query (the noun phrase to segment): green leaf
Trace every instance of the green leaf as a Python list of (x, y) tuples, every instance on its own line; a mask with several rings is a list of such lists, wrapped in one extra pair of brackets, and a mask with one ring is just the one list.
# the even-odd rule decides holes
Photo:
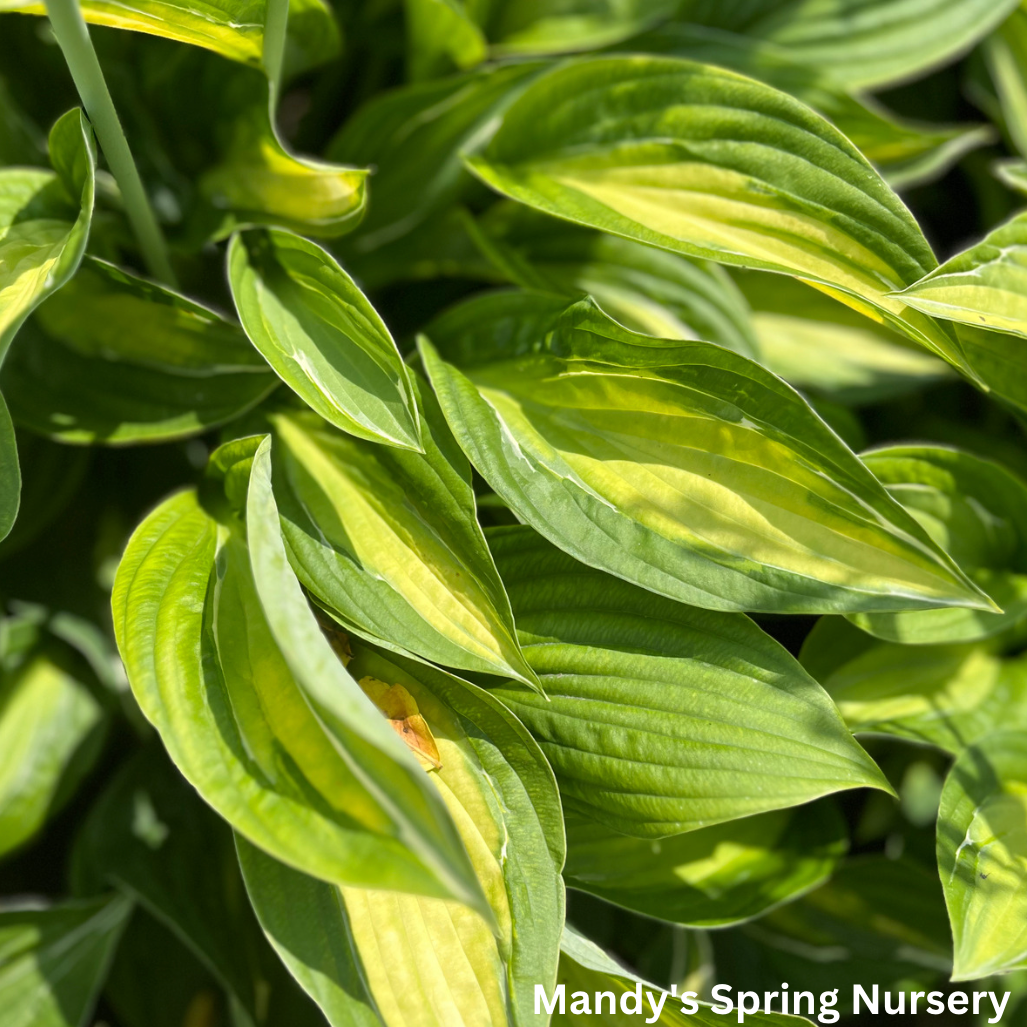
[(69, 794), (93, 761), (105, 728), (103, 710), (86, 685), (42, 650), (14, 671), (0, 671), (0, 857), (22, 845), (40, 830), (46, 820)]
[[(453, 331), (443, 321), (428, 329), (445, 352), (472, 364), (461, 371), (444, 362), (425, 339), (421, 353), (451, 428), (476, 469), (516, 515), (576, 558), (677, 600), (712, 609), (778, 612), (824, 612), (958, 606), (990, 608), (949, 559), (794, 391), (755, 363), (712, 344), (655, 340), (626, 331), (586, 301), (548, 318), (529, 295), (532, 311), (514, 335), (480, 322), (474, 335)], [(480, 366), (483, 352), (497, 362)]]
[(1027, 11), (1021, 2), (1010, 14), (1003, 24), (983, 41), (982, 50), (993, 82), (997, 92), (1004, 129), (1018, 152), (1027, 156), (1027, 70)]
[(534, 1023), (534, 986), (555, 981), (564, 895), (558, 871), (563, 861), (563, 826), (556, 789), (547, 762), (522, 726), (488, 693), (433, 669), (400, 659), (395, 662), (358, 645), (350, 668), (354, 675), (404, 687), (435, 739), (440, 766), (426, 774), (453, 814), (498, 923), (495, 937), (480, 918), (455, 904), (416, 896), (349, 888), (336, 889), (292, 871), (240, 840), (239, 851), (249, 893), (266, 932), (292, 972), (337, 1027), (379, 1023), (370, 1010), (377, 1009), (385, 1023), (415, 1022), (426, 1027), (451, 1027)]
[(0, 909), (0, 1002), (4, 1011), (5, 1027), (78, 1027), (87, 1022), (97, 998), (120, 935), (133, 908), (129, 899), (118, 896), (45, 908), (33, 907)]
[(337, 427), (357, 437), (420, 451), (421, 441), (409, 374), (385, 324), (352, 279), (324, 249), (288, 231), (254, 231), (234, 237), (228, 249), (228, 273), (235, 305), (247, 335), (283, 381), (315, 411)]
[[(626, 1027), (640, 1021), (637, 1014), (624, 1012), (623, 998), (633, 992), (641, 997), (638, 1002), (640, 1014), (648, 1021), (654, 1016), (653, 1009), (659, 1007), (659, 1017), (650, 1021), (665, 1027), (684, 1027), (698, 1023), (706, 1027), (725, 1027), (736, 1022), (736, 1014), (717, 1014), (707, 1003), (699, 1003), (696, 1012), (685, 1013), (683, 1000), (644, 980), (620, 965), (593, 943), (568, 925), (564, 930), (561, 948), (559, 982), (565, 989), (564, 1012), (558, 1011), (551, 1020), (552, 1027), (570, 1027), (574, 1025), (598, 1022), (606, 1027)], [(804, 1018), (778, 1013), (756, 1013), (743, 1016), (744, 1021), (762, 1027), (799, 1027), (810, 1022)], [(605, 999), (600, 1010), (598, 994), (612, 993), (616, 1009), (610, 1014), (609, 998)], [(582, 1012), (582, 995), (588, 1011)], [(577, 992), (578, 1004), (573, 1000)]]
[(757, 346), (744, 300), (727, 274), (718, 265), (687, 259), (634, 241), (581, 229), (514, 204), (498, 204), (485, 215), (479, 227), (487, 243), (512, 281), (528, 288), (539, 288), (576, 298), (589, 293), (606, 313), (630, 330), (666, 339), (701, 339), (719, 344), (748, 356), (756, 356)]
[(753, 309), (752, 322), (758, 341), (758, 361), (797, 388), (812, 391), (840, 404), (859, 405), (881, 402), (936, 383), (952, 376), (948, 365), (912, 346), (904, 344), (905, 340), (801, 282), (761, 273), (746, 274), (741, 277), (742, 290)]
[(1027, 968), (1027, 759), (1027, 735), (1022, 730), (993, 732), (965, 751), (955, 763), (944, 786), (938, 820), (938, 864), (952, 927), (954, 945), (953, 981), (973, 980), (991, 974)]
[[(355, 782), (366, 790), (380, 822), (384, 815), (391, 823), (385, 832), (403, 846), (405, 856), (426, 868), (436, 878), (430, 893), (455, 899), (481, 911), (488, 908), (456, 829), (445, 807), (425, 778), (418, 762), (383, 721), (322, 632), (287, 558), (271, 481), (270, 437), (265, 437), (254, 457), (247, 496), (246, 523), (253, 585), (281, 659), (297, 683), (314, 714), (343, 755)], [(214, 627), (218, 638), (235, 647), (231, 619)]]
[(833, 807), (820, 806), (789, 811), (775, 811), (659, 840), (642, 839), (616, 834), (599, 824), (572, 820), (568, 822), (568, 858), (565, 875), (568, 885), (645, 916), (690, 927), (720, 927), (751, 919), (822, 884), (830, 875), (847, 849), (846, 825)]
[(868, 786), (889, 789), (878, 769), (848, 733), (831, 701), (789, 654), (745, 617), (704, 611), (678, 604), (583, 566), (524, 527), (496, 529), (488, 536), (515, 609), (524, 654), (543, 682), (546, 698), (512, 685), (492, 690), (534, 734), (556, 772), (565, 809), (637, 838), (658, 838), (801, 803), (838, 790)]
[(876, 637), (908, 644), (970, 641), (995, 635), (1016, 623), (1027, 614), (1027, 485), (998, 464), (951, 447), (906, 445), (887, 447), (866, 453), (861, 457), (869, 469), (980, 588), (1002, 608), (1002, 614), (965, 610), (910, 611), (892, 614), (864, 613), (850, 615), (853, 623)]
[(919, 76), (965, 52), (997, 26), (1017, 4), (1019, 0), (746, 0), (742, 6), (717, 0), (683, 0), (679, 17), (703, 24), (730, 29), (774, 43), (792, 57), (821, 70), (841, 84), (856, 88), (872, 88)]
[(0, 363), (20, 326), (36, 306), (62, 286), (75, 272), (84, 252), (92, 218), (96, 153), (90, 126), (77, 108), (61, 117), (50, 132), (50, 158), (55, 171), (18, 168), (0, 168)]
[[(366, 777), (366, 748), (358, 754), (344, 751), (310, 704), (273, 639), (255, 590), (248, 553), (240, 539), (227, 533), (199, 506), (195, 493), (183, 492), (166, 501), (143, 522), (131, 539), (118, 569), (113, 596), (115, 632), (133, 691), (144, 714), (157, 729), (173, 761), (202, 797), (241, 834), (292, 866), (328, 881), (358, 882), (446, 895), (450, 893), (400, 839), (397, 821), (404, 813), (384, 800), (374, 776)], [(388, 776), (406, 772), (397, 765)]]
[[(131, 0), (124, 2), (109, 0), (82, 0), (82, 14), (87, 23), (140, 32), (199, 46), (231, 59), (258, 67), (263, 65), (266, 0), (219, 0), (196, 3), (183, 0)], [(326, 62), (339, 53), (340, 35), (331, 7), (322, 0), (290, 0), (286, 63), (291, 74), (299, 73)], [(45, 5), (34, 0), (0, 0), (0, 12), (13, 11), (29, 14), (46, 15)]]
[(794, 98), (763, 84), (711, 66), (669, 58), (639, 56), (586, 59), (560, 66), (535, 80), (508, 108), (490, 142), (466, 162), (487, 185), (516, 200), (559, 217), (690, 256), (785, 273), (816, 283), (855, 308), (891, 325), (967, 371), (953, 334), (891, 294), (912, 284), (936, 267), (936, 260), (911, 214), (855, 147), (835, 128)]
[(469, 69), (482, 62), (488, 54), (488, 43), (474, 15), (477, 4), (472, 0), (405, 0), (408, 37), (408, 66), (411, 79), (424, 79), (452, 69)]
[(9, 535), (17, 517), (21, 501), (21, 475), (18, 456), (17, 442), (9, 410), (2, 394), (0, 394), (0, 542)]
[(374, 200), (358, 232), (349, 242), (355, 258), (402, 237), (428, 217), (456, 199), (474, 182), (460, 159), (460, 152), (487, 129), (493, 118), (546, 66), (536, 61), (489, 67), (435, 81), (410, 84), (379, 94), (348, 119), (327, 147), (327, 159), (377, 167), (373, 182)]
[(518, 648), (509, 602), (477, 522), (469, 466), (453, 440), (431, 391), (414, 381), (419, 400), (424, 455), (372, 445), (338, 433), (311, 414), (281, 414), (271, 417), (275, 432), (275, 489), (290, 559), (304, 585), (346, 627), (387, 648), (454, 667), (513, 677), (537, 688), (537, 681)]
[(898, 295), (911, 306), (932, 316), (964, 324), (1027, 337), (1027, 214), (1020, 214), (988, 234), (984, 240), (952, 258)]
[(807, 638), (799, 658), (808, 672), (825, 686), (852, 731), (888, 735), (934, 745), (957, 754), (987, 733), (1003, 726), (1027, 726), (1027, 659), (1001, 659), (992, 645), (978, 644), (911, 646), (877, 641), (838, 618), (822, 618)]
[(43, 305), (18, 338), (0, 377), (11, 402), (11, 412), (19, 424), (64, 442), (118, 444), (161, 441), (189, 436), (234, 419), (266, 397), (278, 383), (237, 325), (179, 294), (96, 258), (87, 258), (69, 283)]

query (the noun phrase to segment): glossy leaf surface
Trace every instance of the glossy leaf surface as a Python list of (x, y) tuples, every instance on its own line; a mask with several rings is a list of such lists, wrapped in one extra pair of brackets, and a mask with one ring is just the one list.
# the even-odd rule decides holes
[(347, 627), (395, 651), (413, 654), (450, 666), (512, 676), (533, 685), (537, 682), (518, 647), (508, 601), (476, 519), (469, 467), (452, 438), (431, 391), (419, 385), (423, 455), (373, 445), (340, 434), (309, 414), (275, 415), (275, 487), (290, 558), (305, 586)]
[[(494, 331), (479, 320), (466, 331), (457, 316), (428, 327), (437, 344), (463, 371), (443, 361), (429, 342), (422, 343), (422, 356), (452, 430), (477, 470), (520, 518), (578, 559), (677, 600), (712, 609), (815, 612), (960, 606), (989, 609), (953, 564), (794, 391), (755, 363), (712, 344), (657, 341), (625, 330), (586, 302), (555, 316), (543, 301), (528, 300), (533, 313), (521, 319), (516, 333)], [(480, 341), (485, 330), (492, 334), (491, 362), (482, 364)]]
[(942, 793), (938, 822), (938, 863), (952, 927), (955, 948), (953, 980), (971, 980), (995, 973), (1003, 973), (1027, 967), (1027, 796), (1027, 747), (1023, 731), (999, 731), (983, 738), (960, 757), (951, 770)]
[(233, 239), (228, 252), (229, 278), (237, 311), (249, 338), (279, 376), (311, 408), (335, 426), (357, 437), (415, 450), (420, 448), (419, 428), (409, 375), (387, 327), (353, 280), (324, 249), (292, 233), (275, 231), (248, 232)]
[(533, 732), (556, 771), (565, 808), (620, 832), (643, 838), (658, 838), (802, 802), (848, 787), (888, 787), (874, 764), (852, 739), (826, 695), (786, 652), (745, 618), (684, 607), (579, 564), (524, 527), (493, 531), (489, 539), (513, 603), (526, 658), (540, 676), (546, 698), (512, 686), (493, 690)]

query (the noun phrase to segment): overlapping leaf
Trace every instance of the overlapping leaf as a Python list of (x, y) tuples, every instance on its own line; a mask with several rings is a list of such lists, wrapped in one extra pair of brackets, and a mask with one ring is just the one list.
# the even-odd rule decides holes
[(788, 654), (744, 617), (702, 611), (666, 600), (577, 563), (526, 528), (497, 529), (489, 538), (514, 605), (525, 655), (542, 680), (545, 698), (513, 685), (493, 690), (532, 731), (555, 769), (566, 809), (626, 834), (649, 839), (671, 835), (765, 811), (795, 805), (830, 792), (853, 787), (888, 787), (874, 764), (854, 742), (828, 698)]
[(954, 946), (953, 981), (968, 980), (1027, 967), (1027, 743), (1024, 731), (999, 731), (985, 737), (964, 752), (952, 768), (943, 790), (938, 820), (938, 863), (953, 932)]
[(422, 356), (452, 430), (477, 470), (519, 517), (576, 558), (677, 600), (712, 609), (817, 612), (961, 606), (990, 608), (912, 517), (895, 502), (798, 395), (755, 363), (715, 345), (698, 342), (673, 344), (628, 332), (585, 301), (554, 317), (552, 301), (528, 296), (514, 332), (455, 314), (428, 327), (436, 342), (463, 370), (444, 362), (429, 343), (422, 343)]
[(408, 449), (420, 450), (420, 434), (409, 374), (385, 324), (352, 279), (327, 252), (302, 237), (280, 230), (249, 232), (235, 237), (228, 250), (228, 272), (236, 308), (249, 338), (279, 376), (312, 409), (334, 425), (355, 436)]
[(403, 688), (436, 745), (438, 767), (428, 768), (427, 779), (438, 789), (457, 823), (498, 924), (494, 935), (477, 915), (451, 902), (355, 888), (335, 889), (291, 870), (241, 841), (239, 851), (250, 895), (267, 934), (297, 979), (319, 1004), (333, 1026), (378, 1024), (374, 1009), (386, 1024), (413, 1022), (429, 1027), (523, 1024), (539, 1022), (533, 1012), (535, 984), (553, 985), (564, 906), (558, 871), (563, 859), (563, 826), (551, 770), (523, 727), (488, 693), (432, 669), (401, 660), (394, 662), (358, 645), (350, 669), (359, 678)]
[(88, 258), (68, 285), (43, 305), (15, 343), (0, 379), (11, 399), (11, 411), (18, 423), (65, 442), (118, 444), (161, 441), (196, 434), (233, 419), (263, 399), (277, 384), (262, 358), (252, 349), (239, 327), (212, 310), (106, 262)]
[(658, 840), (643, 839), (617, 834), (594, 822), (571, 820), (568, 824), (568, 860), (564, 876), (570, 886), (649, 917), (693, 927), (718, 927), (750, 919), (823, 883), (837, 865), (847, 846), (844, 822), (832, 808), (820, 805), (790, 812), (776, 811)]
[(276, 442), (276, 492), (291, 560), (304, 584), (345, 626), (390, 649), (466, 669), (513, 676), (533, 686), (538, 684), (518, 648), (507, 598), (478, 525), (468, 465), (452, 439), (432, 392), (419, 385), (423, 455), (374, 445), (341, 435), (310, 414), (283, 414), (273, 417)]

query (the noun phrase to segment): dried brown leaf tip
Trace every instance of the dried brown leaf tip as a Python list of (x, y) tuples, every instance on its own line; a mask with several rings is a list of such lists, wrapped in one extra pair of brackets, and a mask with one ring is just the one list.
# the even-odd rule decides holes
[(439, 770), (443, 767), (440, 754), (432, 732), (424, 718), (420, 713), (416, 701), (406, 688), (399, 684), (390, 685), (372, 677), (364, 677), (358, 683), (375, 705), (388, 719), (392, 727), (408, 746), (426, 770)]

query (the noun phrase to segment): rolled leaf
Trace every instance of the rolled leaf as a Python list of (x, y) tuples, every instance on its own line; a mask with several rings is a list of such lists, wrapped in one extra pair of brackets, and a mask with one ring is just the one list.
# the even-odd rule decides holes
[(49, 1027), (76, 1027), (89, 1021), (120, 936), (132, 911), (132, 901), (120, 895), (44, 908), (30, 906), (0, 909), (0, 995), (5, 1021), (15, 1027), (32, 1027), (44, 1024)]
[(115, 444), (164, 441), (200, 433), (241, 415), (268, 395), (278, 383), (259, 354), (252, 349), (240, 328), (214, 311), (107, 262), (89, 257), (62, 291), (48, 300), (20, 335), (0, 376), (17, 423), (64, 442)]
[(16, 520), (21, 500), (21, 476), (15, 432), (8, 408), (2, 394), (0, 394), (0, 541), (9, 535)]
[[(200, 506), (194, 493), (183, 492), (166, 501), (137, 528), (120, 563), (113, 595), (115, 632), (133, 691), (145, 716), (155, 725), (173, 761), (198, 792), (234, 829), (282, 860), (324, 880), (356, 882), (449, 896), (450, 891), (400, 839), (406, 812), (384, 798), (374, 776), (367, 773), (368, 752), (344, 752), (313, 709), (272, 637), (255, 590), (247, 550), (239, 539), (226, 533)], [(392, 765), (392, 748), (378, 758), (392, 776), (405, 770)], [(365, 712), (373, 728), (376, 714), (372, 706)]]
[(572, 820), (568, 823), (568, 860), (564, 875), (568, 885), (640, 914), (676, 924), (700, 928), (721, 927), (754, 918), (822, 884), (828, 878), (848, 848), (844, 822), (832, 807), (819, 805), (790, 812), (775, 811), (655, 841), (616, 834), (599, 824)]
[(246, 333), (280, 378), (316, 412), (337, 427), (357, 437), (413, 450), (420, 450), (419, 424), (408, 371), (385, 324), (352, 279), (324, 249), (288, 231), (254, 231), (234, 237), (228, 249), (228, 272), (235, 305)]
[(965, 610), (913, 611), (893, 614), (864, 613), (849, 615), (854, 624), (877, 637), (908, 644), (953, 643), (989, 637), (1009, 628), (1027, 614), (1027, 485), (1000, 465), (961, 450), (937, 446), (890, 446), (862, 454), (865, 465), (924, 527), (934, 540), (951, 555), (967, 575), (1003, 609), (1002, 614)]
[[(220, 0), (216, 3), (192, 4), (179, 0), (131, 0), (127, 3), (110, 0), (83, 0), (82, 15), (87, 23), (140, 32), (203, 47), (230, 59), (259, 67), (263, 66), (266, 0)], [(298, 73), (323, 63), (337, 55), (340, 45), (340, 34), (330, 7), (321, 0), (291, 0), (286, 48), (287, 68), (290, 73)], [(0, 0), (0, 12), (13, 11), (29, 14), (46, 15), (45, 5), (34, 0)]]
[(889, 323), (966, 371), (953, 334), (891, 295), (936, 268), (936, 260), (911, 214), (855, 147), (833, 126), (795, 99), (764, 84), (706, 65), (678, 59), (640, 56), (585, 59), (559, 67), (533, 81), (506, 111), (492, 140), (466, 161), (483, 182), (513, 199), (562, 218), (694, 257), (790, 274), (820, 285), (857, 309)]
[[(429, 342), (422, 340), (422, 356), (453, 433), (477, 470), (517, 516), (578, 559), (677, 600), (710, 609), (779, 612), (823, 612), (959, 606), (992, 608), (940, 549), (795, 392), (757, 364), (717, 346), (700, 342), (672, 343), (630, 333), (585, 301), (547, 319), (544, 304), (531, 300), (532, 312), (513, 336), (480, 324), (476, 335), (450, 330), (448, 320), (429, 328), (437, 342), (462, 365), (462, 371), (443, 361)], [(486, 351), (479, 342), (487, 329), (492, 343)]]
[(938, 819), (938, 864), (950, 918), (954, 943), (953, 981), (971, 980), (995, 974), (1027, 968), (1027, 795), (1027, 735), (1022, 731), (999, 731), (983, 738), (956, 760), (943, 789)]
[(1027, 214), (1020, 214), (990, 233), (984, 240), (952, 258), (898, 295), (909, 305), (931, 316), (1027, 337)]
[(344, 626), (390, 649), (455, 667), (513, 677), (537, 688), (537, 680), (518, 649), (510, 605), (477, 522), (469, 465), (455, 444), (431, 390), (415, 383), (420, 398), (422, 455), (354, 440), (333, 430), (310, 414), (282, 414), (272, 417), (275, 434), (275, 491), (290, 559), (304, 585)]
[(436, 739), (440, 766), (422, 771), (453, 813), (499, 926), (494, 936), (477, 915), (450, 902), (354, 888), (334, 889), (281, 865), (240, 840), (239, 851), (249, 893), (266, 933), (299, 982), (317, 1002), (334, 1027), (380, 1023), (371, 1011), (376, 1009), (386, 1024), (414, 1021), (427, 1027), (534, 1024), (534, 986), (552, 987), (556, 974), (564, 895), (558, 873), (563, 861), (563, 823), (551, 771), (531, 738), (503, 706), (486, 692), (432, 669), (401, 660), (395, 662), (356, 644), (351, 672), (404, 688)]
[(488, 537), (513, 603), (525, 656), (541, 678), (546, 698), (513, 685), (491, 690), (530, 728), (554, 768), (566, 810), (640, 839), (665, 837), (765, 811), (796, 805), (831, 792), (856, 787), (888, 787), (879, 770), (849, 735), (831, 701), (786, 651), (743, 616), (707, 612), (678, 604), (578, 564), (525, 527), (495, 529)]
[(1027, 662), (1023, 658), (1003, 659), (987, 644), (913, 646), (877, 641), (838, 618), (824, 618), (812, 629), (799, 656), (805, 669), (825, 687), (853, 732), (890, 735), (936, 746), (957, 754), (986, 734), (1001, 727), (1027, 726)]

